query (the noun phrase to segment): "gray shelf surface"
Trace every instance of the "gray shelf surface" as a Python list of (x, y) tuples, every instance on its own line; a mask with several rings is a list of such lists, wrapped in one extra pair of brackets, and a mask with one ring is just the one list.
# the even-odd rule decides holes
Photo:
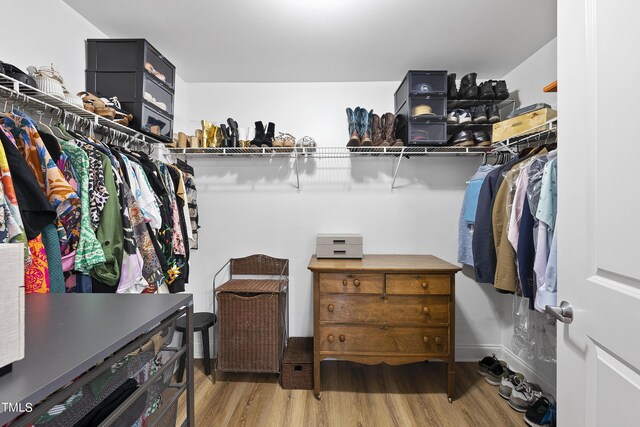
[[(119, 294), (54, 294), (42, 295), (33, 294), (25, 296), (25, 322), (26, 336), (25, 359), (13, 363), (13, 370), (0, 378), (0, 402), (22, 403), (23, 408), (26, 403), (36, 404), (145, 332), (182, 307), (192, 304), (192, 294), (143, 295)], [(0, 404), (0, 426), (14, 418), (19, 414), (4, 411)]]

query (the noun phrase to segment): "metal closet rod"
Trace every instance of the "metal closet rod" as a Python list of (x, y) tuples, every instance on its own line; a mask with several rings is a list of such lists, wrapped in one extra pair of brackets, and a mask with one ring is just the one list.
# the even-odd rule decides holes
[[(15, 88), (23, 84), (4, 75), (0, 75), (0, 79), (13, 81), (14, 85), (14, 89), (0, 85), (0, 101), (5, 100), (3, 112), (11, 112), (17, 104), (24, 110), (29, 110), (30, 115), (39, 117), (41, 123), (46, 124), (42, 119), (45, 117), (49, 118), (49, 126), (53, 126), (53, 120), (57, 120), (72, 129), (85, 131), (89, 131), (92, 137), (96, 132), (109, 138), (109, 142), (127, 147), (135, 145), (141, 148), (148, 147), (147, 153), (151, 154), (153, 150), (154, 145), (144, 140), (141, 133), (132, 130), (135, 134), (131, 135), (109, 126), (99, 123), (100, 116), (87, 112), (95, 117), (95, 119), (81, 116), (58, 106), (50, 104), (42, 100), (32, 97), (17, 90)], [(30, 90), (36, 90), (30, 87)]]

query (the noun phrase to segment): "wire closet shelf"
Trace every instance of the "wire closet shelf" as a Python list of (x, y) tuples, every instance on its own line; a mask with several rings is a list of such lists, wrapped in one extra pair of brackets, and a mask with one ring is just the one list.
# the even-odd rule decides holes
[(113, 142), (128, 145), (132, 144), (146, 148), (151, 151), (156, 144), (164, 144), (159, 140), (152, 137), (103, 117), (41, 91), (33, 87), (0, 73), (0, 107), (4, 101), (3, 111), (7, 112), (12, 110), (15, 106), (19, 106), (41, 122), (48, 118), (50, 125), (60, 122), (71, 126), (77, 129), (86, 129), (91, 133), (98, 133), (109, 136)]
[(505, 140), (496, 142), (487, 147), (428, 146), (376, 147), (249, 147), (244, 148), (218, 147), (169, 148), (169, 154), (191, 156), (195, 158), (204, 157), (251, 158), (294, 158), (303, 157), (326, 158), (381, 157), (407, 157), (452, 156), (484, 156), (491, 155), (506, 151), (514, 154), (524, 145), (532, 145), (546, 142), (551, 135), (555, 135), (557, 131), (557, 117), (539, 126)]

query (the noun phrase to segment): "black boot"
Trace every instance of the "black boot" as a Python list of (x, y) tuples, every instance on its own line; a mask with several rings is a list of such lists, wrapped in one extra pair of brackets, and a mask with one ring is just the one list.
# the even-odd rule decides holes
[(456, 73), (452, 73), (447, 75), (447, 98), (450, 99), (457, 99), (458, 97), (458, 92), (456, 86)]
[(229, 134), (229, 138), (227, 147), (232, 148), (239, 146), (238, 142), (239, 138), (238, 131), (238, 125), (236, 121), (231, 118), (228, 118), (227, 122), (229, 126), (228, 129)]
[(229, 147), (231, 136), (228, 128), (223, 124), (221, 124), (220, 127), (222, 133), (223, 139), (221, 143), (220, 147)]
[(462, 78), (458, 95), (460, 99), (478, 99), (478, 87), (476, 81), (477, 73), (469, 73)]
[(262, 142), (262, 146), (271, 147), (272, 147), (272, 144), (275, 132), (275, 124), (271, 122), (269, 122), (265, 133)]
[(261, 121), (259, 122), (255, 122), (255, 136), (253, 140), (251, 141), (250, 145), (253, 147), (260, 147), (265, 137), (265, 131), (263, 123)]
[(495, 82), (495, 86), (494, 88), (495, 94), (495, 98), (498, 99), (503, 100), (508, 98), (509, 96), (509, 90), (508, 92), (506, 81), (502, 80), (501, 80)]
[(489, 80), (480, 84), (479, 89), (479, 99), (485, 100), (486, 99), (495, 99), (496, 95), (493, 88), (493, 81)]

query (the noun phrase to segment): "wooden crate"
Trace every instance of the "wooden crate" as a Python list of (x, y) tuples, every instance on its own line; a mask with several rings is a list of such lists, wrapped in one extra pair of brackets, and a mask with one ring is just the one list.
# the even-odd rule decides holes
[(541, 109), (519, 116), (499, 122), (493, 125), (492, 142), (502, 141), (517, 135), (524, 135), (535, 132), (538, 128), (557, 116), (557, 112), (555, 110), (548, 108)]

